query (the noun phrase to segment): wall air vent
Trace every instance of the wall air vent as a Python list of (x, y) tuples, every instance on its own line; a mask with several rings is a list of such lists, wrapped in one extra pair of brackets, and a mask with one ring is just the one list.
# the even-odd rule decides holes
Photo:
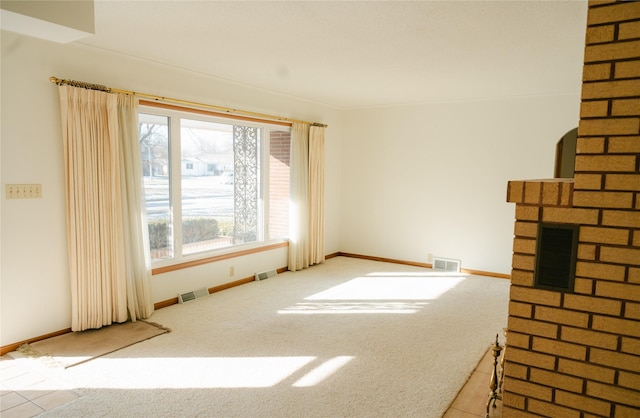
[(269, 270), (263, 272), (255, 273), (255, 280), (258, 281), (264, 280), (273, 277), (277, 275), (277, 271), (275, 270)]
[(184, 293), (179, 294), (178, 297), (179, 303), (185, 303), (194, 300), (198, 298), (204, 297), (209, 295), (209, 292), (207, 288), (202, 288), (197, 290), (191, 291)]
[(439, 257), (434, 257), (432, 267), (432, 269), (453, 272), (460, 272), (461, 261), (456, 259), (452, 259)]

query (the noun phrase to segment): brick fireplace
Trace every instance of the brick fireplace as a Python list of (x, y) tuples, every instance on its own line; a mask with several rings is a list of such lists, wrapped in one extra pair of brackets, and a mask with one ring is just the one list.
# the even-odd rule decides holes
[[(590, 1), (587, 20), (582, 96), (576, 153), (574, 178), (515, 181), (508, 182), (507, 201), (516, 204), (510, 300), (503, 400), (503, 417), (640, 417), (640, 2)], [(577, 225), (577, 250), (572, 260), (573, 272), (570, 288), (560, 290), (538, 285), (536, 274), (540, 225)]]

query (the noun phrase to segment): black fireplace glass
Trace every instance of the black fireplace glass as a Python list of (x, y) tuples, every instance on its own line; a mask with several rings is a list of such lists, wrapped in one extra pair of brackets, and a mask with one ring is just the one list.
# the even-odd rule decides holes
[(535, 283), (534, 287), (567, 292), (573, 292), (573, 288), (575, 276), (575, 272), (578, 232), (579, 226), (574, 224), (539, 223), (538, 228), (538, 232), (535, 269), (534, 273)]

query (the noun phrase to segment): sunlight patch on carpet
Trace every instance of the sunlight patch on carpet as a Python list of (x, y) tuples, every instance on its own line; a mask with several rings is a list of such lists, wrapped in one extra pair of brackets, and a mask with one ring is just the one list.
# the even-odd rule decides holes
[[(216, 388), (229, 389), (274, 387), (292, 377), (297, 378), (298, 374), (304, 373), (304, 368), (316, 360), (317, 356), (285, 356), (257, 357), (174, 357), (118, 358), (105, 357), (95, 360), (94, 364), (101, 367), (105, 372), (94, 379), (95, 388), (136, 390), (145, 389), (209, 389)], [(162, 370), (162, 373), (156, 375), (152, 381), (148, 379), (148, 370)], [(121, 375), (127, 375), (126, 382), (116, 383)]]
[(389, 273), (369, 275), (364, 277), (358, 277), (336, 286), (308, 297), (304, 300), (432, 300), (436, 299), (462, 282), (467, 279), (460, 276), (435, 277), (431, 276), (411, 276)]
[(408, 302), (402, 301), (396, 302), (386, 301), (372, 301), (370, 302), (306, 302), (298, 303), (293, 306), (277, 311), (278, 314), (300, 314), (304, 315), (317, 314), (412, 314), (417, 312), (429, 303), (425, 302)]

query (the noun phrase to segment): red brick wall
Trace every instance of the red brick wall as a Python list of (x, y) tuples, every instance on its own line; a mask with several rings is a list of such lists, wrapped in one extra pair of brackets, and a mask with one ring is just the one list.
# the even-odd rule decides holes
[[(562, 179), (509, 182), (507, 200), (517, 204), (505, 371), (503, 416), (508, 417), (640, 417), (640, 2), (590, 1), (588, 13), (582, 97), (574, 180)], [(537, 226), (541, 221), (579, 224), (575, 285), (573, 292), (560, 292), (534, 288), (534, 274)]]
[(290, 150), (290, 132), (282, 131), (272, 131), (270, 138), (270, 156), (269, 163), (270, 169), (269, 200), (269, 238), (279, 238), (288, 237), (289, 216)]

